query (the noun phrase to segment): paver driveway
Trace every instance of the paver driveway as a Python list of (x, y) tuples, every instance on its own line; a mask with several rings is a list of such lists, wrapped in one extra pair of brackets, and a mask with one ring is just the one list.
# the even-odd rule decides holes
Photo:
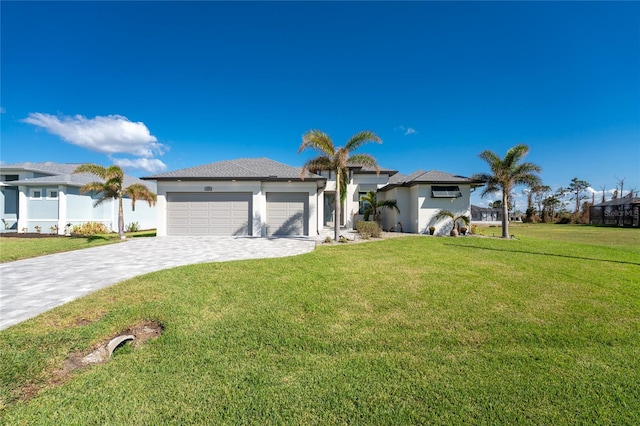
[(315, 244), (314, 239), (229, 237), (150, 237), (146, 238), (133, 238), (121, 243), (74, 251), (0, 264), (0, 330), (35, 316), (50, 309), (102, 288), (135, 276), (155, 271), (189, 264), (259, 258), (282, 257), (305, 253), (314, 250)]

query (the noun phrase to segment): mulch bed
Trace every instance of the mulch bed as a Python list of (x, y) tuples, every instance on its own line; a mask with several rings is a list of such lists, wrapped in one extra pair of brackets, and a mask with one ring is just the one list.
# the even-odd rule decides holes
[(0, 233), (0, 238), (65, 238), (68, 236), (62, 235), (56, 235), (44, 233), (23, 233), (11, 232), (9, 233)]

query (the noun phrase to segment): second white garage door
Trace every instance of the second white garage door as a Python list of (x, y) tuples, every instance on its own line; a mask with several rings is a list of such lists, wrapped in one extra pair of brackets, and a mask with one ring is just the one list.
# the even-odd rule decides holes
[(267, 212), (267, 235), (282, 236), (297, 236), (308, 235), (308, 219), (309, 215), (308, 208), (309, 193), (292, 193), (270, 192), (266, 194)]
[(218, 236), (251, 235), (251, 193), (215, 193), (167, 193), (167, 235), (214, 235)]

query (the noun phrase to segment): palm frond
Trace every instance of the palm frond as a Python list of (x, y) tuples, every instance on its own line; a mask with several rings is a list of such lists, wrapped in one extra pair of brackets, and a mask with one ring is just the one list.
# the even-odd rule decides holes
[(104, 167), (96, 164), (90, 163), (86, 163), (88, 164), (83, 164), (77, 167), (73, 172), (74, 174), (85, 173), (89, 173), (99, 177), (103, 179), (107, 179), (107, 169)]
[(529, 151), (529, 147), (524, 144), (518, 144), (508, 150), (503, 161), (503, 163), (510, 166), (510, 168), (516, 165), (523, 157), (527, 155)]
[(395, 200), (384, 200), (377, 203), (377, 207), (380, 208), (389, 208), (395, 210), (399, 213), (400, 213), (400, 211), (397, 205), (397, 201)]
[(90, 182), (84, 185), (80, 188), (80, 193), (84, 193), (91, 192), (101, 193), (108, 192), (109, 188), (105, 187), (104, 183), (95, 181), (94, 182)]
[(311, 130), (304, 134), (302, 138), (302, 142), (299, 148), (298, 153), (299, 153), (308, 148), (312, 148), (329, 156), (334, 156), (336, 150), (333, 142), (331, 138), (325, 133), (319, 130)]
[(135, 204), (137, 200), (141, 200), (146, 201), (151, 208), (156, 203), (157, 199), (157, 195), (151, 191), (145, 186), (141, 184), (137, 183), (131, 185), (124, 189), (124, 194), (128, 196), (132, 201), (132, 210), (135, 211)]
[(447, 210), (441, 210), (435, 215), (434, 219), (437, 221), (448, 218), (453, 219), (454, 219), (455, 216), (454, 215), (451, 211)]
[(333, 162), (331, 158), (324, 155), (322, 155), (309, 160), (303, 164), (301, 171), (301, 178), (305, 179), (304, 178), (307, 172), (316, 172), (322, 170), (335, 170)]
[(376, 160), (372, 155), (362, 153), (360, 154), (354, 154), (348, 158), (348, 163), (351, 164), (363, 166), (368, 166), (372, 167), (376, 169), (377, 173), (379, 173), (379, 168), (378, 164)]
[(345, 149), (349, 152), (351, 152), (355, 150), (361, 146), (366, 143), (382, 143), (382, 141), (374, 132), (370, 131), (361, 131), (350, 138), (345, 145)]

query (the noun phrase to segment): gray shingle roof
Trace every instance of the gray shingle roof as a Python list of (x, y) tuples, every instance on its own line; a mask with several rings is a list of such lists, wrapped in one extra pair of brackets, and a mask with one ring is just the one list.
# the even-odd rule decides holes
[[(367, 174), (376, 173), (376, 169), (374, 167), (357, 165), (353, 164), (348, 164), (348, 167), (352, 169), (357, 169), (357, 172)], [(398, 173), (398, 171), (392, 169), (381, 167), (379, 167), (379, 169), (380, 173), (389, 174), (387, 175), (392, 176)]]
[[(48, 176), (13, 181), (6, 183), (11, 186), (22, 185), (30, 186), (37, 185), (63, 185), (79, 187), (91, 182), (101, 180), (96, 176), (88, 173), (76, 174), (72, 172), (81, 164), (64, 164), (49, 162), (35, 163), (27, 162), (17, 163), (0, 165), (0, 171), (4, 173), (10, 170), (26, 170), (43, 174), (51, 174)], [(141, 179), (125, 174), (123, 183), (125, 187), (135, 183), (143, 184), (152, 191), (156, 191), (156, 183), (143, 181)]]
[(410, 186), (422, 183), (437, 183), (441, 184), (445, 183), (478, 184), (482, 184), (482, 182), (462, 176), (435, 170), (426, 171), (418, 170), (409, 175), (397, 174), (389, 178), (389, 184), (380, 189), (383, 191), (398, 186)]
[(0, 170), (11, 170), (9, 169), (24, 170), (53, 175), (68, 174), (72, 173), (80, 164), (76, 164), (68, 163), (64, 164), (51, 162), (20, 162), (18, 163), (4, 164), (0, 165)]
[[(286, 165), (267, 158), (244, 158), (233, 160), (225, 160), (194, 167), (177, 170), (146, 177), (142, 179), (166, 180), (183, 179), (208, 179), (225, 180), (232, 179), (253, 180), (276, 179), (294, 179), (299, 180), (301, 177), (301, 168)], [(304, 179), (312, 179), (319, 180), (325, 178), (311, 173), (307, 173)]]

